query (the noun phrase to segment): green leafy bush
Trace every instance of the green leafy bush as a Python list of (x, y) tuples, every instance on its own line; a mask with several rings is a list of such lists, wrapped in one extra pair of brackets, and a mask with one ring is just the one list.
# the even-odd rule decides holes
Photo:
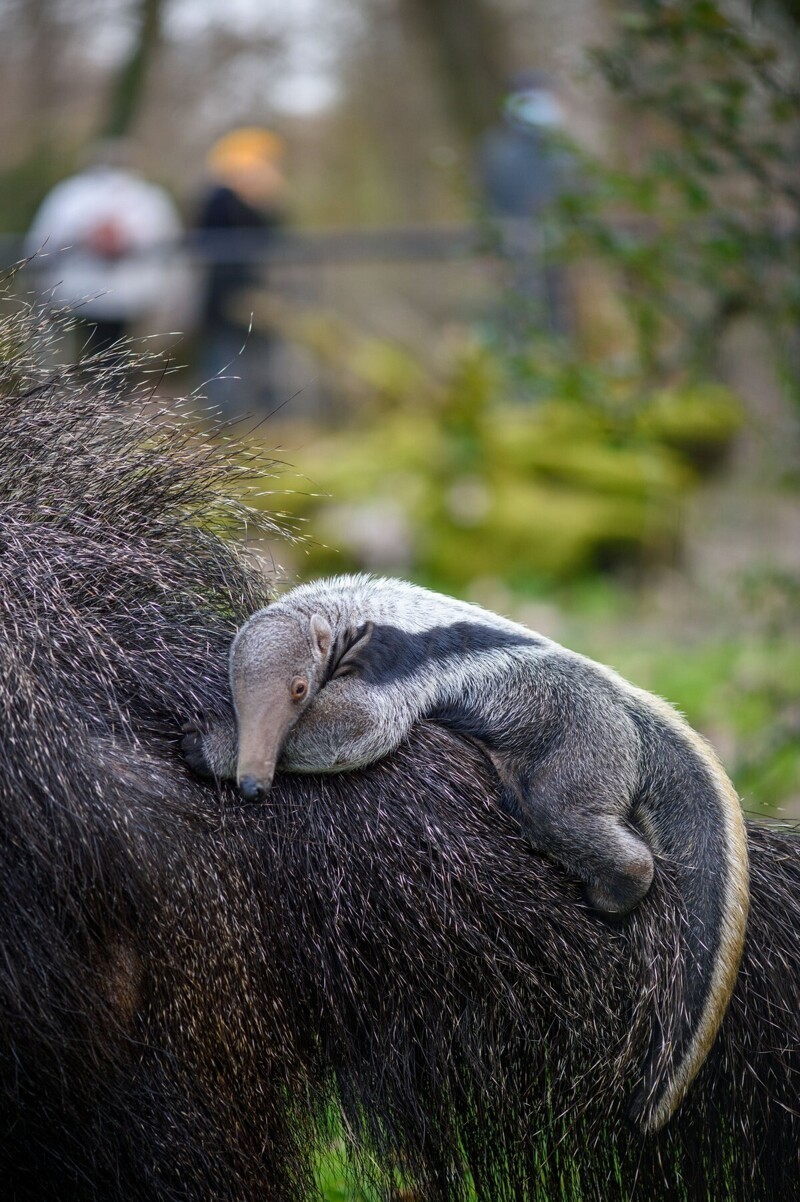
[[(672, 388), (633, 404), (625, 395), (615, 405), (611, 381), (600, 404), (563, 388), (558, 377), (539, 385), (550, 393), (528, 402), (506, 400), (516, 388), (501, 356), (470, 344), (460, 349), (443, 377), (398, 371), (396, 347), (388, 356), (392, 387), (372, 398), (344, 428), (323, 434), (303, 451), (302, 469), (314, 486), (283, 498), (291, 516), (309, 519), (314, 538), (300, 571), (307, 574), (368, 568), (405, 571), (437, 587), (463, 592), (477, 577), (498, 576), (521, 591), (627, 565), (654, 565), (677, 552), (683, 502), (704, 469), (724, 456), (742, 421), (738, 401), (719, 385)], [(372, 387), (380, 378), (380, 343), (348, 360), (369, 363)], [(414, 382), (405, 396), (397, 381), (402, 379)]]

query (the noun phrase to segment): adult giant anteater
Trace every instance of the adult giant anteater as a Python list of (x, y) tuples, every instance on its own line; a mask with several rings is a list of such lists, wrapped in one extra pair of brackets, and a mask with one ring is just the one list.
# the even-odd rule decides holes
[(243, 805), (232, 790), (205, 787), (188, 772), (179, 753), (181, 726), (200, 709), (227, 707), (226, 652), (236, 625), (268, 600), (266, 586), (234, 549), (248, 513), (222, 499), (253, 467), (241, 447), (205, 437), (175, 409), (161, 412), (147, 393), (126, 391), (118, 360), (53, 369), (35, 313), (9, 306), (3, 325), (0, 396), (0, 1178), (13, 1200), (293, 1200), (313, 1197), (316, 1136), (336, 1113), (359, 1165), (387, 1195), (398, 1173), (424, 1199), (770, 1198), (796, 1197), (800, 1135), (800, 845), (794, 836), (751, 827), (752, 913), (740, 980), (717, 1043), (678, 1115), (659, 1136), (642, 1140), (625, 1125), (624, 1110), (644, 1050), (681, 984), (683, 918), (666, 864), (647, 899), (630, 918), (614, 926), (581, 904), (578, 886), (531, 850), (498, 804), (496, 779), (478, 752), (434, 726), (423, 726), (392, 758), (352, 776), (279, 779), (267, 805)]

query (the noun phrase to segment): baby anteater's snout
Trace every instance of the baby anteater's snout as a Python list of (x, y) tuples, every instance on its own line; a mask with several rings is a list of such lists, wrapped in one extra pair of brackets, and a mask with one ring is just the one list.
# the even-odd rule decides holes
[(269, 790), (270, 785), (258, 780), (255, 776), (247, 775), (240, 779), (239, 784), (239, 788), (244, 798), (249, 801), (259, 801), (264, 800)]

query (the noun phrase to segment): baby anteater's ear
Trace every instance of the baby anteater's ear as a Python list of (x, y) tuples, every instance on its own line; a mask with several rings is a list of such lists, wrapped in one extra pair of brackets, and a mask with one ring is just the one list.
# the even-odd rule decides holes
[(336, 663), (332, 665), (332, 675), (333, 679), (351, 674), (356, 670), (359, 660), (373, 635), (374, 625), (371, 621), (367, 621), (356, 630), (351, 631), (342, 653)]
[(326, 618), (320, 614), (316, 613), (311, 616), (309, 623), (312, 649), (315, 660), (322, 662), (326, 660), (330, 652), (332, 641), (332, 630)]

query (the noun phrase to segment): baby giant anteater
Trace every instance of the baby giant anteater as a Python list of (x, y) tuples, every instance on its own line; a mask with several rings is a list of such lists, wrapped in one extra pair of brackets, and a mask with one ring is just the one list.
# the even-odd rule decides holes
[[(255, 615), (239, 631), (231, 649), (230, 674), (239, 734), (223, 725), (200, 739), (201, 763), (219, 777), (236, 778), (245, 797), (253, 799), (270, 787), (279, 757), (289, 772), (333, 772), (361, 767), (388, 755), (407, 737), (414, 724), (426, 718), (475, 741), (487, 753), (529, 841), (584, 881), (590, 903), (602, 913), (625, 914), (642, 899), (651, 885), (654, 868), (650, 846), (673, 865), (691, 921), (687, 935), (691, 967), (668, 1051), (656, 1042), (631, 1112), (645, 1133), (660, 1129), (677, 1108), (709, 1051), (731, 998), (742, 953), (749, 900), (746, 840), (738, 797), (712, 750), (669, 705), (602, 666), (494, 613), (399, 580), (347, 576), (301, 585)], [(196, 756), (199, 743), (189, 738), (186, 749)], [(630, 822), (639, 823), (647, 842), (632, 830)]]

